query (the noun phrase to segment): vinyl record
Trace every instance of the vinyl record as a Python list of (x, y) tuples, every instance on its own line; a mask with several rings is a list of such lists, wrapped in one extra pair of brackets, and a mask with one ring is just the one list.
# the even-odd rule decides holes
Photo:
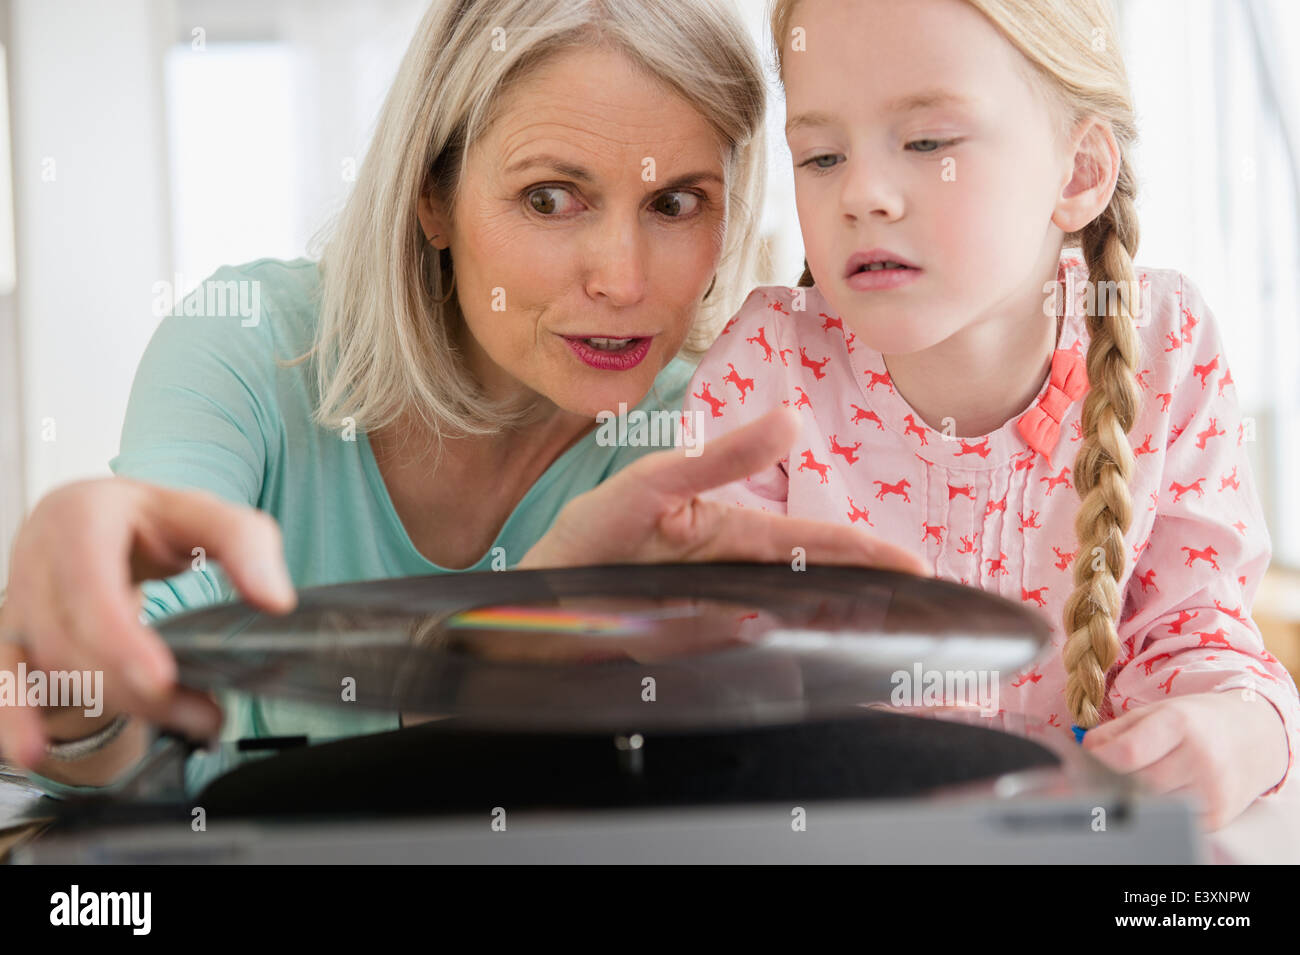
[(1050, 631), (1043, 617), (1007, 599), (951, 582), (872, 569), (748, 564), (612, 565), (532, 571), (444, 574), (350, 583), (301, 590), (297, 610), (282, 617), (262, 613), (240, 601), (171, 617), (157, 627), (177, 656), (181, 682), (202, 689), (236, 689), (256, 695), (400, 711), (406, 716), (456, 717), (459, 725), (488, 729), (620, 732), (655, 729), (720, 729), (791, 724), (841, 715), (864, 704), (889, 702), (898, 685), (926, 672), (961, 673), (997, 680), (1030, 662), (1048, 642)]

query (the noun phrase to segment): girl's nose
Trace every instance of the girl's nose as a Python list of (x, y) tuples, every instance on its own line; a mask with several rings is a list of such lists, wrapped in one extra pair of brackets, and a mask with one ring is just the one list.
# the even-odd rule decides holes
[(846, 218), (859, 219), (882, 217), (892, 221), (903, 214), (903, 199), (901, 191), (890, 174), (886, 164), (856, 158), (846, 160), (840, 195), (840, 206)]

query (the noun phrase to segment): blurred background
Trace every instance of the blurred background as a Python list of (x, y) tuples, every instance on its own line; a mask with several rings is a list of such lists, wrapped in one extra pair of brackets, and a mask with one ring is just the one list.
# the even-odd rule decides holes
[[(109, 473), (136, 364), (159, 319), (153, 305), (160, 280), (179, 298), (222, 264), (307, 254), (311, 237), (340, 206), (365, 149), (380, 104), (426, 2), (418, 0), (0, 0), (0, 381), (0, 581), (7, 579), (9, 549), (22, 516), (53, 486), (78, 478)], [(1220, 323), (1244, 414), (1256, 420), (1251, 452), (1274, 543), (1274, 568), (1256, 606), (1256, 620), (1292, 634), (1300, 606), (1293, 570), (1300, 564), (1300, 441), (1300, 315), (1300, 4), (1292, 0), (1116, 0), (1142, 137), (1135, 161), (1140, 184), (1141, 266), (1178, 268), (1196, 280)], [(779, 86), (772, 83), (763, 283), (793, 284), (802, 264)], [(764, 0), (735, 0), (767, 57)]]

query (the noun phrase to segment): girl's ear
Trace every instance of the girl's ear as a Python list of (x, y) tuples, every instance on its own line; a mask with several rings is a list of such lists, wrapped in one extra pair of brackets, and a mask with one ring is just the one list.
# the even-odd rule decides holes
[(426, 238), (438, 249), (447, 249), (451, 243), (450, 220), (441, 203), (436, 199), (431, 191), (427, 191), (419, 198), (417, 214)]
[(1066, 234), (1078, 232), (1099, 216), (1108, 206), (1115, 189), (1120, 169), (1120, 150), (1109, 123), (1092, 116), (1074, 137), (1068, 158), (1071, 164), (1052, 216), (1052, 222)]

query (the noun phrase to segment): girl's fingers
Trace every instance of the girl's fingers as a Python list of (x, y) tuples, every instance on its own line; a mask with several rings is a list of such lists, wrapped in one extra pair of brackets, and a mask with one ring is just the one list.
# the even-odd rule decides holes
[(1166, 708), (1156, 704), (1149, 708), (1151, 712), (1142, 719), (1131, 722), (1122, 731), (1106, 737), (1099, 743), (1089, 743), (1094, 731), (1089, 731), (1084, 738), (1084, 744), (1090, 753), (1116, 771), (1125, 773), (1136, 772), (1154, 764), (1182, 745), (1184, 734), (1182, 721)]

